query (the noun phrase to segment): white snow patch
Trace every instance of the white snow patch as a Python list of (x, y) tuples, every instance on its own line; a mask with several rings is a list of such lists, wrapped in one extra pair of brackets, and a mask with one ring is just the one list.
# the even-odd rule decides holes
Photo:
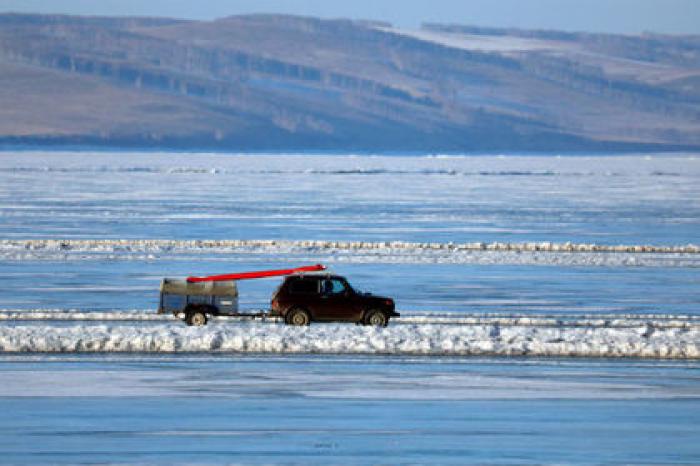
[(374, 328), (337, 324), (315, 325), (305, 328), (288, 327), (281, 324), (261, 325), (255, 323), (194, 328), (177, 325), (158, 324), (149, 326), (97, 325), (54, 326), (50, 325), (21, 325), (0, 327), (0, 352), (93, 353), (130, 352), (149, 353), (202, 352), (263, 353), (385, 354), (400, 355), (460, 355), (622, 357), (687, 359), (700, 359), (700, 327), (696, 325), (678, 328), (657, 326), (641, 322), (636, 326), (610, 328), (606, 327), (465, 325), (423, 324), (394, 325), (387, 328)]
[(671, 246), (647, 245), (617, 245), (543, 242), (535, 243), (422, 243), (397, 241), (385, 242), (363, 242), (303, 240), (186, 240), (135, 239), (125, 240), (94, 239), (90, 240), (48, 239), (11, 240), (0, 240), (0, 258), (7, 260), (155, 260), (159, 258), (206, 253), (217, 255), (248, 254), (303, 255), (311, 260), (351, 263), (435, 263), (458, 264), (511, 264), (534, 265), (668, 267), (700, 267), (700, 246), (691, 244)]
[(396, 241), (376, 242), (307, 240), (262, 240), (258, 239), (202, 240), (129, 239), (44, 239), (10, 240), (0, 240), (0, 248), (7, 249), (78, 251), (113, 252), (118, 251), (159, 252), (165, 250), (195, 250), (224, 249), (247, 247), (273, 247), (282, 249), (303, 248), (361, 250), (409, 249), (407, 250), (508, 251), (526, 252), (533, 251), (562, 252), (615, 252), (638, 253), (675, 253), (700, 254), (700, 245), (689, 244), (672, 246), (644, 245), (615, 245), (580, 243), (529, 242), (525, 243), (480, 242), (464, 243), (443, 243), (435, 242), (427, 243)]

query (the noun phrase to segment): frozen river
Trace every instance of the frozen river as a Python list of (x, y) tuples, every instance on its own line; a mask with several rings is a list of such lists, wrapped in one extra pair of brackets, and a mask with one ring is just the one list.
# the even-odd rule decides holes
[(671, 362), (598, 360), (358, 357), (172, 357), (49, 357), (5, 356), (0, 364), (0, 445), (3, 463), (186, 463), (385, 464), (412, 464), (430, 461), (445, 464), (483, 463), (498, 464), (697, 464), (700, 460), (700, 365), (696, 362)]
[(700, 224), (700, 157), (693, 155), (674, 156), (574, 157), (404, 157), (296, 156), (177, 154), (11, 153), (0, 153), (0, 207), (3, 212), (0, 233), (4, 238), (249, 238), (458, 242), (481, 241), (543, 241), (562, 242), (684, 244), (697, 241)]
[[(256, 156), (215, 154), (0, 153), (0, 371), (0, 462), (17, 463), (340, 463), (651, 464), (700, 464), (700, 366), (696, 358), (700, 342), (700, 157), (693, 154), (610, 157), (426, 157)], [(154, 317), (160, 278), (279, 267), (319, 262), (348, 277), (357, 289), (393, 296), (404, 317), (385, 330), (332, 324), (293, 330), (278, 324), (216, 322), (202, 330)], [(278, 279), (241, 283), (241, 308), (265, 308)], [(651, 359), (538, 358), (542, 355), (644, 356)], [(474, 354), (531, 354), (529, 358), (478, 356)]]
[[(400, 310), (529, 313), (654, 313), (699, 314), (700, 254), (516, 252), (407, 249), (380, 249), (290, 246), (219, 248), (196, 248), (183, 243), (175, 249), (140, 245), (143, 239), (187, 240), (192, 239), (372, 241), (378, 242), (501, 243), (545, 242), (578, 244), (683, 246), (700, 243), (700, 156), (551, 157), (398, 157), (198, 155), (186, 154), (0, 153), (0, 240), (0, 279), (7, 285), (0, 290), (0, 301), (5, 309), (71, 308), (88, 310), (153, 309), (157, 301), (156, 287), (163, 276), (215, 273), (320, 262), (349, 277), (358, 289), (393, 294)], [(34, 242), (44, 239), (125, 239), (125, 246), (68, 250), (33, 250)], [(242, 305), (264, 308), (278, 280), (242, 284)], [(17, 246), (7, 240), (28, 241)]]

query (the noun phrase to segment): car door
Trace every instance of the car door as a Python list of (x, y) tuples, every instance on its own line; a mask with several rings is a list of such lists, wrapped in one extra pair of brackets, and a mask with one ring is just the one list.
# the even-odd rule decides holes
[(345, 280), (339, 277), (330, 277), (323, 280), (321, 284), (321, 296), (320, 300), (323, 311), (323, 320), (338, 320), (342, 321), (346, 320), (355, 321), (359, 319), (359, 311), (353, 298), (352, 300), (352, 291), (345, 281)]

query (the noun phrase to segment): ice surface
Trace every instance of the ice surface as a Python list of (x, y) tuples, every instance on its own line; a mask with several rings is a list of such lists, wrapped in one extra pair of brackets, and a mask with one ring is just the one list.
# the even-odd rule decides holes
[(195, 355), (66, 354), (6, 355), (0, 357), (0, 441), (4, 462), (22, 464), (194, 464), (244, 463), (249, 464), (404, 464), (696, 464), (700, 459), (700, 444), (696, 426), (700, 408), (697, 378), (700, 361), (685, 361), (537, 358), (435, 357), (199, 354)]
[[(0, 449), (5, 463), (243, 463), (354, 464), (485, 464), (627, 464), (700, 463), (698, 415), (699, 313), (697, 266), (700, 223), (700, 157), (694, 154), (611, 157), (384, 157), (199, 154), (51, 153), (0, 153), (0, 327)], [(403, 315), (384, 330), (328, 323), (293, 329), (276, 323), (217, 318), (204, 328), (189, 328), (172, 317), (154, 314), (161, 277), (220, 273), (322, 262), (348, 277), (358, 289), (394, 296)], [(241, 306), (265, 308), (278, 280), (241, 283)]]
[[(291, 266), (321, 262), (330, 266), (332, 271), (348, 277), (355, 289), (393, 297), (401, 311), (470, 313), (545, 314), (640, 314), (700, 315), (696, 268), (666, 267), (601, 267), (535, 266), (480, 264), (471, 265), (434, 263), (409, 264), (399, 263), (351, 263), (327, 261), (323, 256), (304, 255), (226, 254), (195, 254), (147, 261), (94, 260), (84, 261), (0, 261), (0, 304), (3, 308), (18, 310), (70, 309), (86, 312), (158, 308), (158, 286), (164, 276), (181, 277)], [(282, 279), (242, 281), (240, 285), (240, 309), (264, 309), (269, 307), (271, 295)]]
[(171, 238), (186, 239), (217, 238), (356, 241), (389, 241), (459, 243), (524, 243), (528, 242), (681, 245), (696, 242), (700, 215), (700, 156), (554, 157), (384, 157), (139, 153), (22, 153), (0, 153), (0, 235), (5, 238)]
[[(576, 378), (568, 377), (565, 369), (560, 370), (561, 374), (542, 374), (538, 377), (522, 377), (515, 373), (482, 372), (475, 369), (451, 372), (443, 369), (439, 363), (428, 377), (419, 371), (408, 370), (385, 373), (372, 370), (352, 373), (334, 371), (316, 372), (280, 367), (273, 372), (262, 373), (258, 370), (244, 368), (235, 372), (212, 371), (207, 367), (217, 360), (198, 360), (199, 365), (213, 372), (208, 380), (201, 376), (194, 377), (191, 370), (176, 367), (155, 374), (141, 370), (123, 368), (112, 362), (104, 364), (116, 366), (105, 370), (91, 367), (90, 360), (83, 360), (85, 367), (75, 367), (68, 371), (46, 367), (34, 373), (9, 368), (0, 372), (0, 397), (88, 397), (187, 396), (197, 389), (199, 398), (227, 397), (239, 399), (259, 393), (293, 394), (311, 399), (336, 398), (361, 400), (372, 399), (418, 400), (516, 400), (526, 397), (533, 400), (560, 398), (591, 400), (596, 399), (628, 400), (667, 397), (692, 399), (700, 397), (700, 386), (663, 386), (657, 382), (620, 377), (616, 380), (608, 373), (605, 380), (600, 380), (600, 370), (579, 371)], [(133, 366), (146, 361), (122, 360), (121, 364)], [(171, 363), (179, 361), (170, 359), (151, 363)], [(353, 362), (339, 358), (336, 363), (345, 364)], [(27, 362), (19, 359), (15, 363)], [(44, 358), (43, 363), (52, 362)]]
[[(345, 351), (357, 337), (360, 351), (420, 352), (409, 345), (424, 342), (429, 353), (472, 354), (476, 351), (593, 354), (610, 340), (613, 350), (600, 350), (604, 354), (651, 354), (666, 347), (673, 355), (695, 331), (682, 316), (698, 314), (696, 273), (700, 258), (697, 233), (700, 226), (700, 158), (693, 154), (613, 157), (384, 157), (199, 154), (53, 153), (0, 154), (0, 275), (6, 286), (0, 289), (0, 299), (9, 309), (0, 314), (13, 345), (22, 345), (45, 329), (47, 338), (64, 332), (66, 347), (81, 348), (73, 321), (140, 321), (131, 337), (126, 325), (84, 325), (86, 341), (99, 347), (122, 344), (137, 349), (150, 338), (159, 352), (158, 334), (176, 332), (163, 341), (187, 347), (191, 331), (130, 309), (152, 308), (157, 297), (156, 284), (162, 276), (222, 272), (321, 261), (348, 275), (359, 288), (392, 295), (401, 309), (433, 311), (431, 315), (406, 314), (396, 325), (369, 338), (367, 329), (340, 326), (342, 339), (334, 344), (324, 325), (308, 331), (321, 339), (321, 351)], [(278, 343), (299, 351), (317, 351), (301, 332), (269, 325), (252, 328), (269, 333), (271, 349)], [(200, 330), (233, 350), (256, 345), (245, 339), (244, 324)], [(273, 283), (262, 282), (242, 291), (242, 307), (267, 307)], [(645, 314), (655, 331), (645, 323), (624, 319), (631, 314)], [(647, 336), (633, 335), (631, 350), (623, 340), (637, 328)], [(502, 336), (517, 328), (519, 337), (512, 344)], [(460, 320), (439, 315), (447, 310), (462, 312)], [(571, 320), (560, 326), (564, 314), (578, 315), (578, 326)], [(484, 340), (476, 331), (480, 326), (490, 329)], [(44, 319), (65, 321), (60, 325), (45, 325)], [(496, 318), (476, 311), (504, 313)], [(565, 337), (549, 336), (545, 332), (564, 332)], [(568, 347), (583, 340), (582, 349)], [(194, 347), (212, 348), (204, 341)], [(681, 317), (676, 326), (671, 313)]]
[[(399, 310), (402, 316), (391, 319), (393, 324), (501, 325), (518, 326), (561, 326), (584, 327), (633, 327), (645, 324), (652, 325), (657, 328), (686, 328), (700, 325), (700, 316), (694, 315), (652, 314), (568, 314), (564, 313), (550, 314), (475, 313), (466, 312), (412, 311)], [(175, 321), (175, 317), (169, 314), (158, 314), (152, 309), (114, 310), (40, 309), (0, 309), (0, 321), (98, 321), (102, 322), (113, 321)], [(215, 318), (217, 322), (226, 322), (249, 321), (250, 317), (219, 316)], [(265, 317), (259, 321), (276, 322), (281, 320), (274, 317)]]

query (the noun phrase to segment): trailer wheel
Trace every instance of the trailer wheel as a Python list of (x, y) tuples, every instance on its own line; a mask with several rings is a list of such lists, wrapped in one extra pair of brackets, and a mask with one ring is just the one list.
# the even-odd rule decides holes
[(207, 324), (207, 317), (205, 313), (201, 311), (192, 311), (187, 313), (185, 321), (189, 326), (203, 326)]
[(310, 325), (311, 319), (309, 313), (303, 309), (296, 308), (289, 311), (286, 316), (285, 321), (286, 324), (296, 326), (306, 326)]
[(366, 313), (364, 320), (364, 324), (366, 325), (378, 327), (387, 327), (389, 320), (387, 314), (380, 310), (371, 310)]

